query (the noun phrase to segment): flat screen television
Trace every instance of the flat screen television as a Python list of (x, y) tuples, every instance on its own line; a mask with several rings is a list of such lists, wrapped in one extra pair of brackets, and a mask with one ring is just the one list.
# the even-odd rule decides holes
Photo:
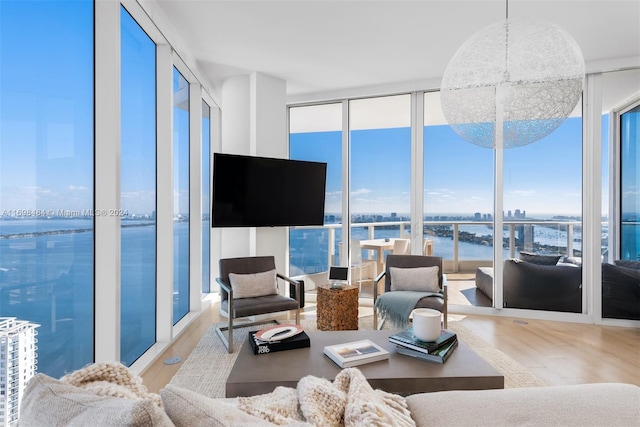
[(212, 205), (211, 226), (215, 228), (220, 227), (250, 227), (324, 225), (325, 188), (327, 163), (228, 154), (214, 153), (213, 166)]

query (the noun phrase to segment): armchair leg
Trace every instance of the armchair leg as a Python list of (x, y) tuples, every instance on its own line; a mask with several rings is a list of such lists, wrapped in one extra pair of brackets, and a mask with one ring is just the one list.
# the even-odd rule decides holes
[[(258, 325), (262, 325), (266, 323), (272, 323), (279, 324), (280, 322), (276, 319), (275, 319), (245, 323), (234, 325), (230, 318), (229, 326), (216, 327), (216, 332), (219, 337), (227, 349), (229, 353), (233, 353), (233, 331), (235, 328), (239, 328)], [(225, 335), (225, 331), (228, 333)]]
[[(373, 317), (373, 329), (376, 330), (377, 330), (378, 318), (377, 314), (377, 310), (375, 307), (375, 302), (374, 300)], [(374, 287), (375, 286), (378, 284), (374, 283)]]
[[(228, 325), (229, 326), (219, 327), (216, 328), (216, 332), (227, 349), (229, 353), (233, 353), (233, 330), (234, 328), (233, 323), (233, 319), (230, 315)], [(225, 334), (224, 331), (227, 331), (228, 338)]]
[(374, 305), (373, 316), (373, 329), (376, 330), (381, 330), (383, 327), (386, 320), (386, 316), (383, 316), (379, 323), (378, 318), (378, 314), (376, 309)]

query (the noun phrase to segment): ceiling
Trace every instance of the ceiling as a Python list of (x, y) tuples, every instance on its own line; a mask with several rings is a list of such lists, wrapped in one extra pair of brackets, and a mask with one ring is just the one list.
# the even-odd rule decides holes
[[(475, 32), (506, 17), (505, 1), (487, 0), (340, 1), (320, 0), (273, 1), (217, 0), (149, 0), (144, 2), (160, 9), (173, 33), (196, 61), (199, 69), (219, 91), (223, 80), (230, 76), (260, 72), (286, 81), (286, 92), (289, 100), (315, 99), (320, 94), (338, 93), (354, 89), (404, 85), (428, 89), (437, 88), (448, 62), (460, 45)], [(640, 0), (596, 0), (511, 0), (508, 4), (509, 18), (542, 18), (560, 25), (574, 37), (583, 52), (588, 72), (640, 66)], [(627, 82), (640, 92), (640, 74)]]

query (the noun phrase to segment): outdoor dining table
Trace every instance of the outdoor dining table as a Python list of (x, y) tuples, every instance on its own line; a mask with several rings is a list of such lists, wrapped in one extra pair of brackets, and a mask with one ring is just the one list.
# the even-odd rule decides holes
[(394, 246), (395, 238), (384, 239), (383, 237), (379, 239), (361, 240), (360, 243), (362, 249), (367, 250), (373, 250), (377, 251), (377, 263), (376, 274), (384, 271), (385, 265), (385, 259), (384, 252), (387, 250), (392, 250)]
[[(363, 250), (373, 250), (377, 251), (377, 274), (385, 270), (385, 257), (384, 252), (387, 250), (392, 250), (394, 247), (395, 238), (378, 238), (380, 239), (361, 240), (360, 243)], [(433, 242), (434, 241), (427, 239), (425, 244), (426, 246), (426, 252), (424, 255), (433, 256)]]

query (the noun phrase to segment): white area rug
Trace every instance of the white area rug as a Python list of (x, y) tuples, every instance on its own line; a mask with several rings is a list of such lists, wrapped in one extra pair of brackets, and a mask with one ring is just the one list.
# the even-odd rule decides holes
[[(225, 396), (225, 383), (237, 356), (239, 348), (247, 338), (248, 331), (261, 329), (261, 325), (234, 329), (234, 353), (229, 354), (214, 330), (217, 325), (212, 325), (174, 376), (170, 383), (188, 389), (206, 396), (217, 398)], [(478, 337), (459, 322), (450, 321), (447, 328), (457, 333), (459, 339), (464, 342), (505, 377), (505, 388), (513, 388), (543, 386), (549, 385), (539, 378), (508, 355), (496, 349), (490, 344)], [(360, 318), (360, 329), (372, 329), (372, 317)], [(306, 330), (316, 330), (315, 320), (304, 320), (300, 322)]]

